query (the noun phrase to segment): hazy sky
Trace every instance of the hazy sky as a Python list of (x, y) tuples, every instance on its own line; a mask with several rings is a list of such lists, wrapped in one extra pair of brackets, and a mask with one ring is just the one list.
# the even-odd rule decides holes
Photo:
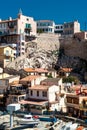
[(32, 16), (36, 20), (44, 19), (51, 20), (55, 21), (56, 24), (58, 24), (71, 21), (78, 20), (80, 22), (82, 30), (83, 29), (87, 29), (87, 0), (0, 0), (3, 2), (0, 2), (0, 18), (2, 19), (6, 19), (11, 16), (12, 18), (16, 18), (19, 10), (21, 8), (24, 15), (28, 16)]

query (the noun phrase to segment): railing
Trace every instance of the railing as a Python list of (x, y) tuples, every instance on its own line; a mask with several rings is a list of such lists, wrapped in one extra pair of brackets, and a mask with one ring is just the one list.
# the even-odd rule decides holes
[(0, 36), (6, 35), (4, 36), (14, 34), (19, 34), (16, 32), (3, 32), (5, 33), (0, 33)]
[(15, 25), (11, 24), (7, 26), (10, 28), (14, 28), (14, 26)]

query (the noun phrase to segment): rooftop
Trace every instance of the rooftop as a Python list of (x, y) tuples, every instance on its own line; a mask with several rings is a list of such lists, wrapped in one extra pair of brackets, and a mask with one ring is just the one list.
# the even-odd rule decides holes
[(54, 22), (51, 20), (39, 20), (36, 22)]
[(48, 71), (48, 70), (41, 68), (35, 68), (37, 69), (33, 68), (25, 68), (24, 71), (32, 73), (32, 72), (43, 73), (47, 73)]
[(11, 19), (13, 20), (7, 19), (9, 20), (1, 20), (0, 23), (1, 23), (4, 22), (2, 23), (10, 22), (17, 21), (17, 19)]
[(21, 79), (20, 81), (31, 81), (40, 77), (42, 76), (32, 75), (30, 75), (26, 77)]
[(43, 82), (57, 82), (61, 79), (59, 78), (48, 78), (42, 81)]
[(8, 45), (3, 45), (5, 46), (0, 46), (0, 48), (4, 48), (8, 47), (14, 49), (12, 46)]
[(21, 77), (18, 75), (11, 75), (11, 76), (4, 78), (1, 80), (5, 79), (9, 79), (17, 77)]
[(71, 72), (72, 70), (72, 68), (60, 68), (62, 71), (67, 72)]

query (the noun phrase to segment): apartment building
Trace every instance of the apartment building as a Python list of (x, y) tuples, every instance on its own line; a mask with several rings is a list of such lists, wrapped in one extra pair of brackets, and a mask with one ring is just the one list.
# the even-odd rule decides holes
[(73, 93), (67, 93), (66, 98), (67, 113), (71, 116), (77, 117), (85, 119), (87, 118), (87, 89), (86, 89), (81, 92), (77, 94)]
[(25, 16), (23, 15), (21, 9), (18, 14), (18, 17), (16, 19), (12, 19), (11, 17), (7, 20), (0, 20), (0, 42), (2, 43), (11, 44), (16, 50), (16, 51), (15, 55), (17, 56), (24, 55), (25, 51), (25, 46), (26, 42), (27, 42), (36, 38), (36, 23), (32, 17)]
[(37, 21), (37, 30), (38, 34), (39, 32), (48, 33), (54, 33), (55, 24), (54, 21), (48, 20), (41, 20)]
[(63, 25), (61, 24), (56, 25), (54, 21), (50, 20), (41, 20), (37, 21), (37, 32), (40, 33), (59, 33), (59, 34), (63, 33)]
[(55, 31), (55, 33), (59, 33), (62, 34), (63, 32), (63, 24), (57, 24), (59, 25), (55, 25), (54, 33)]
[(66, 35), (71, 35), (75, 33), (80, 32), (80, 23), (78, 21), (75, 21), (71, 22), (65, 22), (63, 28), (64, 26), (63, 30), (63, 34)]

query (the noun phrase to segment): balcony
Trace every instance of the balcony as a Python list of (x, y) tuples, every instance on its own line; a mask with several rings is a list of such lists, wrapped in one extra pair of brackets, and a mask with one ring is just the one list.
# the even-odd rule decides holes
[(12, 23), (7, 26), (12, 29), (13, 27), (14, 29), (14, 24)]

